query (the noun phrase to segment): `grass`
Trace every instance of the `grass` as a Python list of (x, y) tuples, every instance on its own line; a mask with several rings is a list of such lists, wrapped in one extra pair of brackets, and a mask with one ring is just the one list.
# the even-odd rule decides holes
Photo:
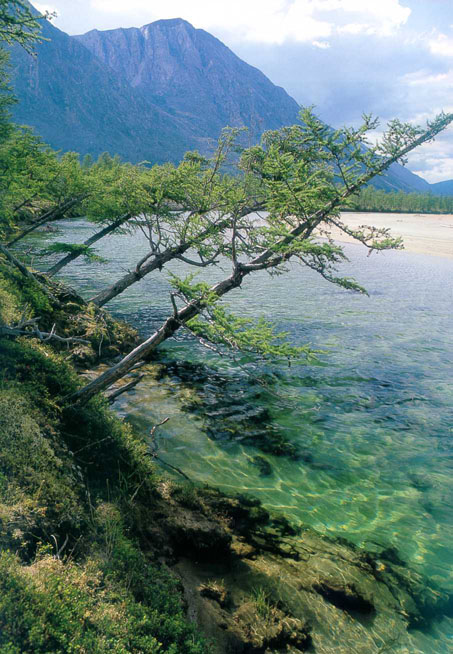
[(254, 588), (252, 592), (252, 598), (255, 605), (258, 615), (265, 620), (269, 619), (272, 613), (272, 606), (269, 600), (268, 595), (264, 589), (260, 587), (261, 588)]
[[(82, 408), (68, 406), (66, 399), (80, 384), (76, 371), (67, 360), (68, 352), (57, 352), (48, 345), (31, 338), (0, 339), (0, 578), (0, 654), (165, 654), (207, 654), (209, 647), (186, 619), (180, 586), (168, 570), (152, 559), (139, 539), (142, 525), (156, 496), (156, 485), (160, 479), (148, 455), (148, 445), (111, 412), (105, 400), (97, 397)], [(9, 325), (20, 316), (26, 304), (31, 315), (50, 310), (36, 289), (20, 289), (15, 274), (0, 263), (0, 320)], [(65, 317), (60, 316), (60, 324), (65, 326)]]

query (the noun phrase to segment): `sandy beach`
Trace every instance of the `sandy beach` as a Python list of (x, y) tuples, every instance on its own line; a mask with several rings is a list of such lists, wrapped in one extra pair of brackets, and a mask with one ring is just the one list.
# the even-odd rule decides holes
[[(404, 249), (409, 252), (453, 258), (453, 214), (415, 214), (381, 213), (361, 213), (343, 212), (341, 216), (344, 223), (355, 230), (362, 225), (372, 225), (376, 227), (383, 227), (390, 228), (393, 236), (402, 236), (404, 244)], [(341, 242), (357, 242), (336, 228), (332, 233), (333, 238)]]

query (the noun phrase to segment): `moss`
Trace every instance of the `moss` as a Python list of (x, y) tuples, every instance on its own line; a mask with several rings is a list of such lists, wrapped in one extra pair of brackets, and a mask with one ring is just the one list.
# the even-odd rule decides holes
[(44, 412), (46, 421), (50, 420), (53, 424), (61, 413), (61, 407), (65, 396), (74, 391), (79, 385), (75, 371), (65, 364), (63, 358), (49, 347), (34, 339), (24, 338), (13, 341), (2, 339), (0, 349), (0, 388), (8, 386), (14, 387), (24, 396), (28, 397), (30, 402)]
[[(40, 557), (29, 568), (23, 568), (15, 555), (4, 553), (0, 556), (0, 654), (23, 654), (28, 651), (37, 654), (65, 654), (69, 653), (112, 654), (200, 654), (207, 651), (203, 641), (197, 639), (192, 628), (185, 623), (180, 606), (171, 605), (172, 612), (165, 614), (157, 601), (159, 593), (153, 595), (154, 606), (150, 606), (146, 599), (140, 603), (136, 601), (131, 591), (103, 573), (96, 561), (88, 560), (82, 566), (70, 561), (65, 563), (47, 554)], [(163, 585), (159, 595), (171, 596)]]
[(20, 272), (0, 260), (0, 276), (2, 280), (2, 286), (7, 289), (8, 293), (15, 298), (16, 304), (23, 307), (27, 306), (34, 314), (48, 314), (53, 310), (48, 295), (41, 289), (39, 285), (32, 280), (23, 276)]
[(74, 534), (78, 533), (84, 521), (83, 500), (83, 487), (78, 476), (79, 471), (70, 452), (56, 440), (52, 430), (43, 428), (44, 418), (16, 389), (8, 389), (0, 395), (0, 449), (2, 453), (0, 461), (0, 496), (2, 500), (0, 515), (2, 526), (0, 541), (3, 545), (18, 546), (25, 552), (33, 551), (36, 541), (53, 533), (55, 538), (60, 534), (70, 532)]
[(0, 322), (9, 325), (20, 319), (20, 314), (16, 297), (11, 292), (4, 280), (0, 278)]

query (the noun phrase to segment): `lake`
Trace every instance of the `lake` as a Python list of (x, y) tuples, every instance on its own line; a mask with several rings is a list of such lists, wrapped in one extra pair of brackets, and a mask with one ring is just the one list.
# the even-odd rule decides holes
[[(268, 363), (218, 356), (184, 333), (163, 346), (161, 379), (149, 378), (117, 401), (114, 408), (145, 433), (168, 416), (168, 422), (157, 430), (160, 457), (197, 481), (213, 484), (225, 491), (247, 492), (296, 523), (306, 524), (329, 536), (342, 536), (373, 553), (392, 548), (407, 564), (437, 582), (443, 588), (453, 593), (453, 287), (453, 259), (401, 252), (387, 252), (370, 255), (360, 245), (344, 245), (350, 261), (340, 269), (366, 287), (370, 296), (355, 295), (330, 284), (312, 271), (295, 264), (283, 276), (271, 277), (263, 272), (245, 281), (243, 288), (227, 296), (228, 306), (241, 316), (264, 316), (289, 333), (292, 342), (322, 350), (314, 364), (275, 368)], [(109, 261), (102, 265), (78, 260), (62, 271), (62, 278), (87, 297), (129, 270), (147, 249), (140, 235), (110, 237), (99, 243), (98, 253)], [(141, 281), (106, 307), (116, 315), (127, 319), (147, 336), (171, 311), (168, 276), (165, 270)], [(444, 619), (428, 634), (414, 634), (414, 651), (436, 653), (453, 651), (452, 621)], [(39, 235), (39, 243), (56, 240), (79, 243), (94, 231), (82, 220), (63, 225), (63, 233)], [(199, 279), (220, 279), (228, 270), (203, 269)], [(168, 269), (180, 274), (187, 272), (187, 265), (177, 264)]]

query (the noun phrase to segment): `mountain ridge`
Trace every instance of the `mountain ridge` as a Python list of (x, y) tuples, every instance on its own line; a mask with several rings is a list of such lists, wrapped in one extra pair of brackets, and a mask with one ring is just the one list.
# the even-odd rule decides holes
[(129, 82), (134, 89), (140, 89), (150, 101), (175, 116), (184, 116), (190, 123), (195, 133), (208, 134), (214, 139), (225, 125), (235, 127), (246, 126), (251, 130), (251, 139), (257, 139), (262, 131), (293, 123), (297, 118), (300, 107), (282, 88), (275, 85), (260, 71), (240, 59), (222, 42), (204, 30), (194, 28), (188, 21), (179, 18), (159, 20), (141, 27), (102, 31), (96, 30), (75, 37), (106, 65)]
[[(96, 157), (106, 150), (134, 163), (145, 160), (151, 163), (178, 162), (187, 150), (197, 149), (206, 155), (212, 149), (223, 126), (248, 126), (248, 143), (256, 142), (262, 132), (296, 122), (300, 106), (283, 88), (274, 84), (260, 71), (242, 60), (215, 36), (194, 27), (182, 17), (155, 21), (138, 28), (119, 28), (103, 31), (94, 29), (82, 35), (70, 36), (43, 20), (43, 36), (49, 40), (36, 45), (37, 57), (33, 58), (18, 47), (11, 49), (15, 91), (20, 101), (13, 111), (15, 122), (32, 125), (51, 147), (65, 151), (73, 150)], [(389, 190), (436, 192), (431, 184), (395, 163), (386, 175), (375, 180), (372, 185)]]
[[(18, 46), (11, 48), (11, 63), (13, 71), (13, 86), (19, 102), (13, 109), (13, 117), (17, 123), (31, 125), (53, 148), (78, 151), (96, 156), (107, 150), (120, 153), (123, 158), (136, 162), (148, 158), (149, 153), (154, 151), (154, 161), (158, 163), (181, 156), (182, 144), (175, 140), (174, 135), (191, 129), (189, 125), (181, 125), (181, 121), (169, 116), (160, 108), (154, 106), (137, 92), (132, 92), (128, 83), (115, 75), (114, 71), (104, 65), (82, 44), (72, 37), (59, 30), (47, 21), (43, 21), (42, 35), (49, 40), (38, 44), (36, 48), (36, 57), (31, 56)], [(191, 139), (198, 144), (196, 137), (191, 134)], [(143, 121), (143, 115), (147, 116), (147, 122)]]

